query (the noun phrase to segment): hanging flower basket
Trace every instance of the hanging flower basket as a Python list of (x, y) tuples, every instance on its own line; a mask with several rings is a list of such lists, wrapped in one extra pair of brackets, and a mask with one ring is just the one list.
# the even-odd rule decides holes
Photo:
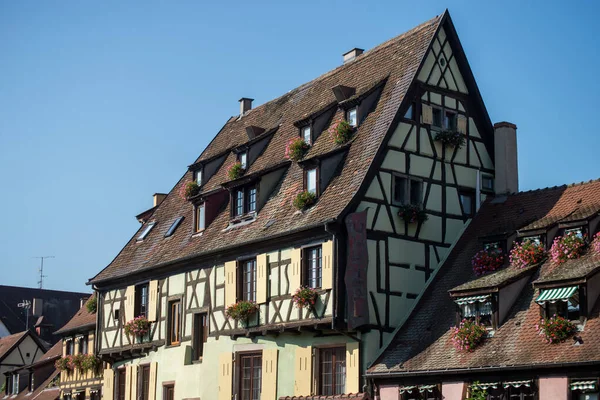
[(194, 181), (190, 181), (181, 186), (179, 191), (179, 195), (182, 199), (187, 200), (195, 196), (199, 193), (200, 193), (200, 186)]
[(502, 267), (504, 263), (504, 255), (500, 251), (496, 250), (489, 250), (485, 249), (480, 251), (474, 255), (471, 262), (473, 270), (477, 276), (482, 275), (486, 273), (495, 271)]
[(450, 146), (460, 148), (464, 145), (465, 141), (464, 135), (456, 131), (448, 130), (444, 130), (436, 133), (434, 140), (439, 142), (446, 146)]
[(546, 258), (546, 252), (542, 244), (537, 244), (530, 240), (526, 240), (521, 243), (518, 243), (511, 249), (509, 257), (511, 265), (517, 268), (523, 268), (540, 263)]
[(314, 193), (306, 191), (301, 191), (303, 192), (298, 193), (296, 197), (293, 200), (293, 204), (295, 208), (299, 210), (303, 210), (311, 206), (315, 203), (316, 199), (316, 195)]
[(97, 297), (94, 296), (86, 302), (86, 307), (87, 311), (91, 314), (95, 314), (97, 310)]
[(482, 342), (486, 335), (486, 329), (483, 324), (479, 324), (474, 321), (463, 319), (459, 325), (451, 328), (451, 340), (455, 348), (460, 351), (472, 351)]
[(72, 371), (75, 369), (74, 356), (70, 355), (69, 355), (62, 357), (55, 361), (55, 368), (61, 371)]
[(328, 130), (329, 133), (335, 143), (339, 145), (346, 143), (351, 139), (353, 134), (354, 130), (347, 121), (342, 120), (332, 124)]
[(418, 205), (406, 204), (408, 205), (403, 205), (399, 207), (398, 215), (402, 219), (407, 223), (413, 223), (417, 222), (421, 223), (427, 221), (428, 217), (427, 213)]
[(310, 147), (308, 143), (304, 139), (297, 137), (298, 138), (293, 138), (287, 143), (285, 151), (285, 157), (292, 161), (297, 162), (303, 158), (308, 151)]
[(225, 313), (227, 317), (233, 319), (237, 321), (247, 321), (249, 317), (255, 314), (258, 310), (258, 306), (256, 303), (249, 301), (241, 300), (234, 304), (228, 306)]
[(234, 180), (239, 178), (244, 174), (245, 170), (240, 162), (235, 162), (228, 167), (227, 171), (227, 175), (229, 179)]
[(592, 250), (599, 254), (600, 254), (600, 232), (598, 232), (593, 238), (591, 245)]
[(544, 338), (547, 343), (559, 343), (564, 341), (572, 336), (577, 332), (577, 328), (575, 324), (562, 317), (554, 315), (552, 318), (541, 320), (539, 324), (536, 325), (536, 330), (541, 334), (543, 334)]
[(140, 316), (126, 323), (124, 327), (125, 334), (128, 336), (134, 336), (139, 338), (142, 337), (149, 332), (150, 327), (150, 323), (147, 318), (143, 316)]
[(552, 246), (550, 250), (550, 254), (553, 261), (559, 264), (565, 262), (570, 259), (577, 259), (582, 255), (585, 248), (585, 237), (580, 237), (574, 232), (570, 232), (565, 235), (555, 238)]
[(292, 300), (296, 307), (301, 309), (306, 308), (313, 308), (318, 298), (318, 294), (316, 290), (308, 287), (303, 286), (297, 289), (293, 296)]

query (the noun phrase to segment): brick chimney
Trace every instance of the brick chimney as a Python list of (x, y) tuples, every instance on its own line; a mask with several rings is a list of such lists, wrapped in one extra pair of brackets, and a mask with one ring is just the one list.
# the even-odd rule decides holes
[(362, 54), (363, 54), (364, 50), (365, 49), (355, 48), (343, 54), (343, 64), (352, 61), (358, 56)]
[(243, 116), (244, 114), (252, 109), (252, 103), (254, 99), (248, 98), (242, 98), (239, 100), (240, 104), (240, 116)]
[(167, 197), (167, 194), (161, 193), (155, 193), (153, 196), (153, 207), (155, 207), (161, 204), (163, 200)]
[(499, 122), (494, 125), (495, 147), (495, 190), (496, 194), (516, 193), (519, 189), (518, 184), (518, 171), (516, 125), (508, 122)]

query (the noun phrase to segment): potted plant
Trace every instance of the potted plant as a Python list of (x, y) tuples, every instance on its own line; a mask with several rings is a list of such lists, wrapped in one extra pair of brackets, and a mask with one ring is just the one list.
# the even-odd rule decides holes
[(577, 328), (575, 324), (560, 316), (555, 315), (550, 318), (542, 319), (539, 324), (536, 325), (536, 330), (541, 334), (543, 334), (544, 338), (547, 343), (556, 343), (563, 342), (577, 332)]
[(418, 205), (406, 204), (408, 205), (403, 205), (399, 207), (398, 215), (407, 223), (413, 223), (417, 222), (421, 223), (427, 221), (428, 217), (427, 213)]
[(296, 162), (302, 159), (308, 151), (310, 147), (309, 145), (303, 138), (297, 137), (298, 138), (293, 138), (287, 143), (285, 151), (285, 157), (292, 161)]
[(141, 341), (144, 335), (148, 333), (150, 329), (150, 323), (147, 318), (143, 316), (139, 316), (127, 322), (124, 327), (125, 334), (129, 337), (133, 336), (137, 338)]
[(455, 348), (460, 351), (472, 351), (484, 340), (486, 333), (486, 329), (484, 325), (464, 318), (459, 325), (451, 328), (451, 340)]
[(331, 125), (328, 131), (334, 142), (339, 145), (346, 143), (352, 138), (353, 132), (354, 130), (346, 120), (342, 120), (337, 122), (336, 122)]
[(600, 254), (600, 232), (599, 232), (597, 233), (596, 233), (591, 243), (591, 247), (595, 252)]
[(510, 252), (509, 259), (511, 265), (517, 268), (523, 268), (540, 263), (546, 258), (546, 252), (542, 244), (537, 244), (530, 240), (526, 240), (521, 243), (516, 243)]
[(227, 307), (225, 313), (227, 317), (235, 320), (244, 324), (248, 324), (248, 319), (258, 311), (258, 305), (251, 301), (241, 300)]
[(293, 206), (299, 210), (303, 210), (309, 207), (314, 204), (316, 200), (316, 196), (314, 193), (306, 191), (301, 191), (303, 192), (298, 193), (296, 197), (293, 200)]
[(92, 314), (95, 314), (97, 310), (97, 298), (94, 296), (87, 301), (86, 306), (87, 311)]
[(79, 367), (82, 372), (90, 371), (97, 371), (97, 370), (101, 363), (100, 359), (93, 354), (85, 354), (87, 355), (83, 355), (82, 359), (81, 359)]
[(560, 236), (554, 239), (553, 244), (550, 250), (550, 255), (553, 261), (559, 264), (565, 262), (570, 259), (577, 259), (582, 255), (586, 244), (584, 235), (580, 236), (575, 232), (570, 232), (563, 236)]
[(199, 193), (200, 193), (200, 187), (196, 181), (190, 181), (181, 186), (179, 191), (179, 195), (182, 199), (187, 200), (195, 196)]
[(504, 257), (501, 251), (499, 251), (496, 249), (485, 249), (476, 253), (473, 257), (471, 261), (473, 270), (477, 276), (482, 275), (486, 273), (495, 271), (502, 267), (504, 263)]
[(229, 179), (234, 180), (239, 178), (244, 174), (245, 170), (242, 166), (241, 162), (238, 161), (230, 165), (227, 170), (227, 175)]
[(58, 370), (63, 371), (73, 371), (75, 367), (74, 360), (72, 355), (69, 355), (62, 357), (55, 361), (55, 366)]
[(315, 289), (303, 286), (298, 288), (294, 294), (292, 300), (296, 307), (301, 309), (306, 308), (313, 308), (316, 302), (318, 297), (318, 293)]
[(443, 130), (436, 133), (434, 140), (441, 142), (443, 145), (455, 147), (460, 148), (464, 145), (465, 141), (465, 136), (457, 131), (451, 130)]

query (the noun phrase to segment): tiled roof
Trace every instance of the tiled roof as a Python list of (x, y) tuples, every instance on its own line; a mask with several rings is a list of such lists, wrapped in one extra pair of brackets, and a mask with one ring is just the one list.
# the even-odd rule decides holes
[[(389, 345), (367, 372), (372, 375), (407, 374), (423, 371), (439, 372), (470, 368), (479, 369), (498, 367), (563, 364), (592, 361), (600, 363), (600, 317), (600, 301), (591, 313), (583, 332), (578, 333), (584, 343), (575, 346), (573, 339), (559, 344), (547, 344), (537, 332), (534, 325), (540, 320), (539, 306), (534, 302), (538, 292), (529, 283), (519, 296), (506, 319), (490, 338), (472, 352), (458, 352), (450, 341), (450, 327), (455, 325), (455, 305), (448, 294), (450, 290), (474, 279), (470, 261), (472, 256), (481, 249), (480, 237), (488, 235), (494, 230), (514, 231), (535, 220), (546, 219), (577, 213), (582, 208), (595, 206), (600, 203), (600, 180), (567, 186), (563, 186), (509, 195), (501, 201), (495, 200), (485, 202), (427, 288), (406, 322), (395, 334)], [(596, 256), (588, 256), (558, 266), (549, 260), (540, 266), (531, 279), (559, 274), (558, 270), (575, 272), (563, 272), (563, 276), (584, 277), (589, 271), (588, 265), (597, 260)]]
[[(290, 139), (298, 136), (299, 131), (295, 123), (321, 110), (336, 101), (332, 88), (338, 85), (354, 87), (359, 95), (385, 80), (381, 95), (373, 110), (361, 123), (351, 143), (347, 147), (347, 153), (339, 174), (333, 178), (315, 205), (305, 213), (296, 212), (291, 199), (303, 188), (302, 168), (294, 162), (287, 168), (282, 179), (258, 214), (254, 222), (235, 229), (225, 230), (229, 223), (229, 211), (225, 206), (200, 237), (191, 237), (193, 207), (178, 195), (180, 187), (192, 179), (192, 173), (187, 171), (150, 218), (158, 223), (143, 242), (136, 242), (137, 232), (110, 265), (89, 281), (95, 283), (111, 280), (137, 272), (223, 250), (237, 248), (241, 245), (285, 235), (289, 233), (319, 226), (340, 216), (361, 186), (367, 172), (416, 73), (443, 17), (438, 16), (399, 36), (380, 45), (349, 62), (277, 98), (247, 112), (242, 118), (231, 117), (195, 163), (221, 155), (227, 155), (227, 159), (216, 173), (204, 183), (203, 191), (219, 188), (228, 181), (226, 174), (228, 166), (235, 161), (235, 155), (229, 151), (249, 141), (245, 127), (258, 126), (268, 130), (278, 128), (263, 152), (250, 166), (247, 175), (263, 171), (286, 162), (285, 147)], [(316, 140), (309, 154), (310, 158), (337, 149), (325, 130)], [(174, 220), (183, 215), (185, 220), (170, 238), (165, 239), (164, 234)], [(333, 119), (343, 116), (340, 110)]]
[(452, 293), (460, 292), (464, 292), (473, 290), (492, 289), (500, 287), (519, 279), (525, 275), (534, 273), (532, 272), (539, 266), (535, 265), (520, 269), (510, 266), (508, 267), (472, 280), (451, 289)]
[(30, 395), (24, 398), (35, 400), (57, 400), (60, 396), (60, 388), (55, 386), (53, 387), (49, 387), (52, 382), (60, 373), (60, 371), (56, 370)]
[(279, 400), (366, 400), (370, 399), (367, 393), (356, 393), (354, 394), (328, 395), (300, 396), (290, 396), (280, 397)]
[(96, 322), (96, 313), (90, 313), (87, 309), (87, 303), (91, 301), (95, 298), (94, 294), (79, 310), (65, 325), (58, 330), (55, 334), (64, 334), (81, 329), (89, 328), (91, 329), (95, 326)]
[(14, 347), (23, 337), (23, 336), (27, 335), (28, 331), (22, 331), (24, 332), (17, 333), (7, 336), (0, 338), (0, 360), (2, 360), (7, 353), (11, 351)]

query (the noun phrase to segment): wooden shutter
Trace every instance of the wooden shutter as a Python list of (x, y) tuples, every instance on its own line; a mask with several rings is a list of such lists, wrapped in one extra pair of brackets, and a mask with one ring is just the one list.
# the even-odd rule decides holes
[(125, 311), (124, 309), (125, 317), (125, 323), (134, 319), (135, 294), (135, 286), (131, 285), (133, 286), (128, 286), (125, 293)]
[(360, 393), (359, 381), (360, 377), (359, 352), (359, 342), (351, 342), (346, 344), (346, 393)]
[(232, 353), (222, 353), (219, 357), (218, 385), (218, 400), (231, 400), (232, 396), (233, 376), (233, 370)]
[(157, 375), (157, 367), (158, 363), (153, 361), (150, 365), (149, 387), (149, 397), (148, 395), (149, 400), (155, 400), (156, 398)]
[(138, 388), (139, 384), (138, 379), (138, 375), (139, 369), (137, 365), (132, 365), (131, 368), (131, 399), (133, 400), (137, 400), (138, 392)]
[(132, 382), (131, 377), (132, 379), (132, 366), (126, 366), (125, 369), (126, 376), (125, 377), (125, 400), (136, 400), (131, 398), (131, 390)]
[(312, 394), (311, 386), (312, 378), (312, 349), (311, 345), (306, 347), (296, 347), (295, 366), (295, 371), (294, 396), (308, 396)]
[(256, 300), (257, 304), (263, 304), (267, 302), (268, 294), (268, 289), (269, 271), (267, 263), (267, 254), (261, 254), (257, 256), (257, 289)]
[(433, 119), (432, 108), (430, 105), (422, 104), (422, 123), (427, 124), (431, 124), (433, 123)]
[(466, 134), (467, 128), (467, 119), (466, 117), (462, 115), (458, 115), (457, 120), (457, 131), (462, 134)]
[(158, 290), (158, 280), (153, 280), (149, 282), (149, 288), (148, 311), (148, 320), (151, 322), (155, 322), (157, 318), (157, 308), (159, 303), (158, 298), (159, 297)]
[(334, 250), (333, 241), (327, 241), (322, 244), (322, 289), (333, 289), (333, 259)]
[(114, 371), (108, 367), (104, 372), (102, 394), (103, 400), (113, 400), (114, 394)]
[(278, 357), (278, 349), (265, 349), (262, 353), (262, 379), (261, 390), (262, 392), (260, 398), (262, 400), (277, 400), (277, 379)]
[(237, 281), (236, 276), (237, 262), (235, 261), (225, 262), (225, 307), (236, 303), (237, 297), (236, 290), (237, 292)]
[(294, 293), (301, 285), (302, 268), (302, 264), (301, 249), (297, 248), (291, 250), (291, 264), (289, 270), (289, 277), (288, 275), (290, 286), (290, 293)]

